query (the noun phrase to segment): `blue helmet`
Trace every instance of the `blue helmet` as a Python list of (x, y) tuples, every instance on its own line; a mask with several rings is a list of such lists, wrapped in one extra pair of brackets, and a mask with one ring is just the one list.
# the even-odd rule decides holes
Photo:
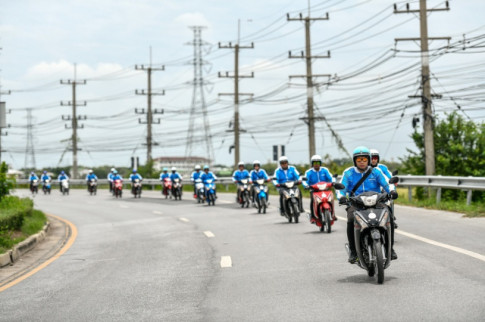
[(203, 169), (205, 170), (209, 170), (209, 166), (207, 165), (205, 165)]
[(133, 173), (136, 173), (138, 171), (135, 169), (133, 169)]
[(43, 174), (47, 174), (47, 170), (46, 172), (44, 169)]
[(119, 171), (115, 170), (114, 169), (113, 174), (117, 175), (115, 174), (118, 174), (118, 172)]
[(168, 170), (168, 168), (164, 167), (163, 170), (163, 172), (167, 172)]
[(368, 159), (368, 163), (370, 164), (371, 158), (370, 151), (367, 147), (363, 146), (358, 146), (360, 147), (355, 148), (353, 152), (353, 160), (354, 166), (358, 166), (356, 164), (356, 158), (360, 156), (366, 157)]
[(64, 175), (66, 173), (63, 171), (61, 171), (61, 174)]

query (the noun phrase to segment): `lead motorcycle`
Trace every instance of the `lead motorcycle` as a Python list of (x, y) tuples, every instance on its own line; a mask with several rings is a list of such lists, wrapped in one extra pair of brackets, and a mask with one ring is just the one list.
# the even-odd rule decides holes
[[(369, 191), (356, 196), (351, 196), (348, 200), (347, 205), (357, 208), (354, 213), (355, 219), (354, 229), (355, 241), (355, 246), (358, 258), (357, 265), (368, 272), (368, 276), (373, 277), (377, 272), (377, 283), (381, 285), (384, 281), (384, 270), (390, 266), (391, 262), (391, 218), (392, 214), (389, 207), (386, 204), (391, 198), (388, 193), (378, 193)], [(392, 177), (388, 182), (392, 184), (398, 182), (399, 177)], [(348, 244), (346, 244), (346, 250), (350, 256), (350, 250)], [(340, 184), (336, 189), (344, 189), (343, 185)]]
[(292, 223), (293, 219), (295, 223), (299, 223), (299, 214), (300, 216), (299, 208), (299, 204), (301, 196), (298, 187), (297, 188), (298, 181), (288, 181), (280, 185), (280, 188), (283, 194), (283, 212), (289, 223)]
[(91, 195), (96, 195), (97, 191), (97, 181), (94, 179), (90, 179), (88, 187), (88, 191), (90, 194)]

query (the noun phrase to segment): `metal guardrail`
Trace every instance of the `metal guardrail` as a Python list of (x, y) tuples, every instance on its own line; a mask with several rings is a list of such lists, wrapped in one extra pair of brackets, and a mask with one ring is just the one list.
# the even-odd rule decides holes
[[(473, 190), (481, 190), (485, 191), (485, 177), (466, 177), (444, 176), (419, 176), (407, 175), (399, 176), (400, 180), (399, 180), (398, 186), (408, 187), (408, 199), (412, 201), (412, 187), (424, 187), (437, 189), (436, 200), (438, 204), (441, 200), (441, 193), (442, 189), (459, 189), (467, 191), (467, 204), (469, 205), (471, 202)], [(227, 190), (229, 185), (233, 184), (232, 177), (222, 177), (217, 179), (217, 184), (223, 184)], [(145, 185), (152, 186), (152, 190), (156, 186), (160, 186), (162, 182), (158, 179), (143, 179), (143, 184)], [(87, 182), (83, 179), (70, 179), (70, 185), (85, 185)], [(29, 179), (18, 179), (17, 184), (29, 184)], [(108, 179), (99, 179), (97, 184), (108, 184)], [(191, 184), (190, 180), (183, 180), (183, 184)], [(58, 183), (55, 178), (52, 183), (56, 184)], [(124, 179), (125, 183), (129, 182), (128, 178)]]
[(408, 198), (410, 202), (412, 199), (412, 187), (422, 187), (435, 188), (437, 189), (436, 198), (436, 202), (440, 204), (441, 198), (441, 193), (442, 189), (458, 189), (467, 191), (467, 205), (471, 204), (473, 190), (485, 190), (485, 177), (466, 177), (444, 176), (416, 176), (408, 175), (406, 176), (399, 176), (400, 179), (398, 185), (408, 187)]

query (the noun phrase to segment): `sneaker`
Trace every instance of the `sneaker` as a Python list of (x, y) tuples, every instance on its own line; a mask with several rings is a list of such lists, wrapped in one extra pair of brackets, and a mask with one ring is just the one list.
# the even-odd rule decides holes
[(358, 259), (357, 254), (355, 250), (351, 250), (348, 260), (349, 263), (354, 264), (358, 261)]
[(397, 253), (393, 250), (395, 249), (391, 249), (391, 260), (397, 260), (398, 258)]

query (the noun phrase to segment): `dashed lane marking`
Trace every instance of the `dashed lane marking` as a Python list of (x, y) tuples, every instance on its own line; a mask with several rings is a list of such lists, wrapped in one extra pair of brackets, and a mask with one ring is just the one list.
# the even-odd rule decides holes
[(154, 214), (158, 214), (160, 215), (164, 214), (160, 211), (155, 210), (156, 211), (153, 211)]
[(218, 200), (219, 204), (220, 203), (230, 204), (234, 202), (223, 200)]
[(232, 267), (232, 260), (230, 256), (222, 256), (221, 259), (220, 264), (221, 268), (228, 268)]
[[(395, 230), (395, 233), (406, 236), (407, 237), (435, 246), (444, 248), (458, 253), (466, 255), (485, 262), (485, 256), (465, 249), (439, 242), (423, 237), (410, 233), (403, 231), (399, 229), (400, 230)], [(347, 221), (347, 218), (342, 217), (338, 216), (339, 220)]]
[(189, 222), (189, 219), (182, 217), (178, 219), (181, 221), (184, 222)]
[(124, 209), (130, 208), (128, 206), (124, 205), (120, 205), (120, 208), (126, 208)]
[(214, 238), (215, 236), (212, 232), (208, 231), (204, 231), (204, 234), (209, 238)]

